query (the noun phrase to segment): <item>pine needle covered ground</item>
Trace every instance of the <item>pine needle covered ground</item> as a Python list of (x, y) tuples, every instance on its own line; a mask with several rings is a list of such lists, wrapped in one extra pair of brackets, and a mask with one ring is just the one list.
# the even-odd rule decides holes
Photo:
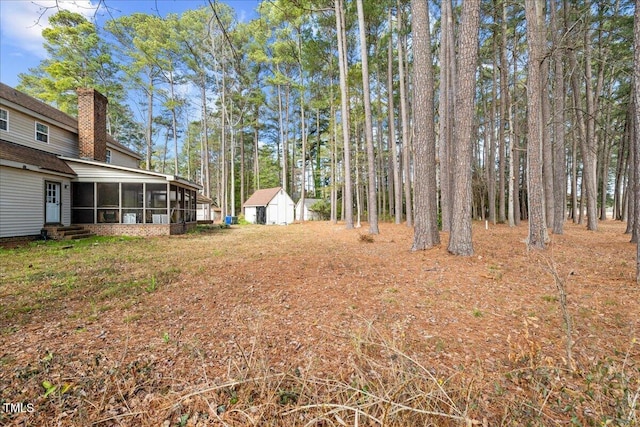
[[(350, 230), (321, 221), (287, 226), (235, 226), (229, 229), (203, 227), (191, 235), (149, 239), (95, 238), (77, 242), (38, 242), (0, 250), (0, 425), (296, 426), (521, 425), (573, 424), (578, 425), (638, 425), (640, 410), (640, 290), (635, 284), (635, 249), (620, 223), (604, 222), (597, 233), (567, 223), (565, 235), (554, 236), (547, 252), (526, 252), (526, 225), (513, 229), (503, 225), (474, 228), (475, 256), (457, 258), (446, 253), (447, 233), (440, 249), (411, 253), (412, 231), (403, 225), (381, 224), (381, 235), (361, 239), (366, 229)], [(572, 323), (570, 343), (566, 327), (566, 318)]]

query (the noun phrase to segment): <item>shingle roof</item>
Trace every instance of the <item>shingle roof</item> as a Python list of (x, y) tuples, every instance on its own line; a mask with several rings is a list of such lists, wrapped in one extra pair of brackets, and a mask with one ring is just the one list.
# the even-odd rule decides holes
[(78, 123), (77, 119), (41, 101), (15, 89), (3, 83), (0, 83), (0, 97), (23, 107), (41, 115), (73, 128), (77, 130)]
[(28, 147), (2, 140), (0, 140), (0, 159), (22, 163), (26, 165), (35, 166), (43, 170), (52, 171), (72, 175), (76, 175), (74, 171), (62, 160), (55, 155), (47, 152)]
[[(41, 101), (0, 82), (0, 98), (5, 99), (13, 103), (21, 106), (29, 110), (70, 127), (77, 132), (78, 126), (78, 120), (72, 116), (65, 113)], [(141, 158), (139, 154), (132, 150), (115, 139), (111, 135), (107, 135), (108, 142), (114, 146)]]
[(257, 190), (242, 206), (267, 206), (270, 202), (278, 193), (283, 187), (276, 187), (272, 188)]

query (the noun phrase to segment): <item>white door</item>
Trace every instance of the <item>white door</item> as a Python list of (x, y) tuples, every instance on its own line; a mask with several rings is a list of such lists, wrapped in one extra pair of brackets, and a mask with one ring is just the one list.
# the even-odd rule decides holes
[(60, 200), (61, 194), (60, 187), (60, 183), (50, 182), (45, 182), (45, 223), (60, 223), (61, 211), (61, 205)]

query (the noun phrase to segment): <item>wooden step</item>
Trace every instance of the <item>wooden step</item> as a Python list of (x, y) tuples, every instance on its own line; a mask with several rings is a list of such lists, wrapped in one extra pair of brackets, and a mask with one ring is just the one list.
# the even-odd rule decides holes
[(64, 240), (72, 240), (90, 237), (95, 236), (95, 234), (80, 225), (72, 225), (68, 226), (50, 226), (43, 228), (48, 231), (49, 238)]

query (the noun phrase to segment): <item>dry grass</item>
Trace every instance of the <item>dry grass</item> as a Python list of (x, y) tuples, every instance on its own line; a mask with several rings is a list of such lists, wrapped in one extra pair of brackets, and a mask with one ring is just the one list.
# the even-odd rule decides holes
[(410, 253), (411, 232), (405, 227), (382, 223), (381, 234), (364, 246), (358, 231), (322, 223), (277, 227), (204, 228), (194, 235), (154, 239), (96, 238), (68, 246), (53, 242), (0, 250), (0, 404), (32, 404), (34, 412), (11, 413), (0, 410), (1, 425), (286, 426), (531, 425), (638, 425), (640, 398), (639, 290), (634, 282), (634, 252), (620, 224), (606, 223), (597, 234), (569, 224), (565, 236), (553, 236), (552, 250), (542, 255), (529, 254), (521, 243), (525, 230), (502, 226), (474, 231), (476, 255), (470, 258), (451, 257), (444, 247), (425, 252)]

